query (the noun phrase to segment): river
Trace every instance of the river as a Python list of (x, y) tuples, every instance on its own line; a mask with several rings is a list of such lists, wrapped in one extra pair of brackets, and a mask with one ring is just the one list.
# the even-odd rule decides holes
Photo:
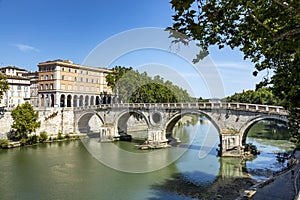
[(186, 187), (181, 187), (180, 181), (194, 186), (201, 197), (210, 198), (212, 188), (219, 187), (218, 184), (226, 183), (225, 178), (238, 178), (251, 177), (257, 179), (263, 179), (285, 166), (277, 162), (274, 152), (290, 150), (293, 144), (270, 140), (247, 138), (248, 142), (254, 143), (262, 153), (254, 160), (245, 162), (238, 158), (220, 158), (216, 156), (219, 140), (217, 131), (206, 119), (204, 121), (180, 127), (175, 129), (174, 137), (179, 137), (182, 143), (176, 147), (165, 149), (145, 151), (137, 150), (134, 143), (123, 142), (109, 143), (100, 143), (95, 139), (61, 142), (4, 150), (0, 150), (0, 195), (2, 200), (22, 199), (23, 200), (42, 199), (46, 200), (55, 199), (73, 200), (78, 199), (190, 199), (188, 191), (183, 191)]

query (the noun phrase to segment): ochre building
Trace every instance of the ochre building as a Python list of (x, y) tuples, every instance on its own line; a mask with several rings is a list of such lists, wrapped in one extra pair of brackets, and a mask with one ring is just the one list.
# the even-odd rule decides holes
[(111, 96), (111, 88), (108, 87), (105, 76), (111, 72), (111, 70), (80, 65), (68, 60), (55, 60), (40, 63), (38, 64), (39, 72), (38, 90), (39, 102), (39, 107), (73, 107), (90, 106), (111, 103), (113, 100)]

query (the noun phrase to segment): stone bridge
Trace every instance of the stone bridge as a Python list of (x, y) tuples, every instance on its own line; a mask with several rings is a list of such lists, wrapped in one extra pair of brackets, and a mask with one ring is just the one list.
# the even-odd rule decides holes
[(101, 127), (99, 131), (101, 140), (111, 140), (121, 134), (127, 133), (127, 122), (131, 115), (135, 115), (144, 119), (148, 127), (148, 142), (165, 143), (168, 141), (167, 136), (172, 136), (172, 130), (176, 123), (185, 115), (191, 115), (206, 116), (215, 127), (219, 133), (220, 137), (220, 151), (222, 156), (240, 156), (246, 139), (247, 133), (250, 128), (255, 122), (266, 119), (271, 119), (280, 120), (286, 122), (288, 121), (287, 117), (288, 113), (283, 107), (278, 106), (262, 105), (238, 103), (159, 103), (155, 104), (141, 103), (134, 104), (128, 103), (123, 104), (113, 104), (74, 108), (74, 132), (87, 133), (91, 131), (88, 124), (91, 117), (97, 115), (102, 123)]

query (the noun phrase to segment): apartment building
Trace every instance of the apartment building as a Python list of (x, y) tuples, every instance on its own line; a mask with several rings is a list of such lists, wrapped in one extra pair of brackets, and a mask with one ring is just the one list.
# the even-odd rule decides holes
[(38, 91), (38, 72), (36, 71), (28, 71), (28, 72), (23, 74), (23, 77), (25, 77), (29, 79), (30, 81), (30, 103), (33, 107), (37, 107), (39, 106)]
[(54, 60), (43, 62), (38, 64), (39, 71), (38, 84), (38, 92), (39, 106), (44, 107), (74, 107), (96, 105), (103, 103), (109, 103), (112, 101), (111, 92), (112, 94), (111, 88), (107, 86), (106, 78), (105, 77), (111, 70), (80, 65), (68, 60)]
[(9, 86), (9, 90), (3, 95), (3, 99), (1, 100), (0, 107), (10, 107), (12, 108), (17, 106), (17, 105), (25, 103), (26, 101), (30, 102), (30, 79), (23, 76), (23, 75), (28, 72), (24, 69), (19, 68), (12, 66), (8, 66), (0, 69), (1, 73), (7, 78), (7, 81)]

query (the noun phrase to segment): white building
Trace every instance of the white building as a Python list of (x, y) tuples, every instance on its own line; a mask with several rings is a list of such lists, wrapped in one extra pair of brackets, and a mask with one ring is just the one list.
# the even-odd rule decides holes
[(24, 69), (22, 69), (12, 66), (8, 66), (0, 69), (2, 74), (4, 74), (4, 76), (6, 76), (9, 87), (9, 90), (3, 95), (3, 99), (1, 100), (0, 107), (16, 107), (17, 105), (25, 103), (26, 101), (30, 102), (30, 79), (22, 76), (26, 73), (28, 72)]

